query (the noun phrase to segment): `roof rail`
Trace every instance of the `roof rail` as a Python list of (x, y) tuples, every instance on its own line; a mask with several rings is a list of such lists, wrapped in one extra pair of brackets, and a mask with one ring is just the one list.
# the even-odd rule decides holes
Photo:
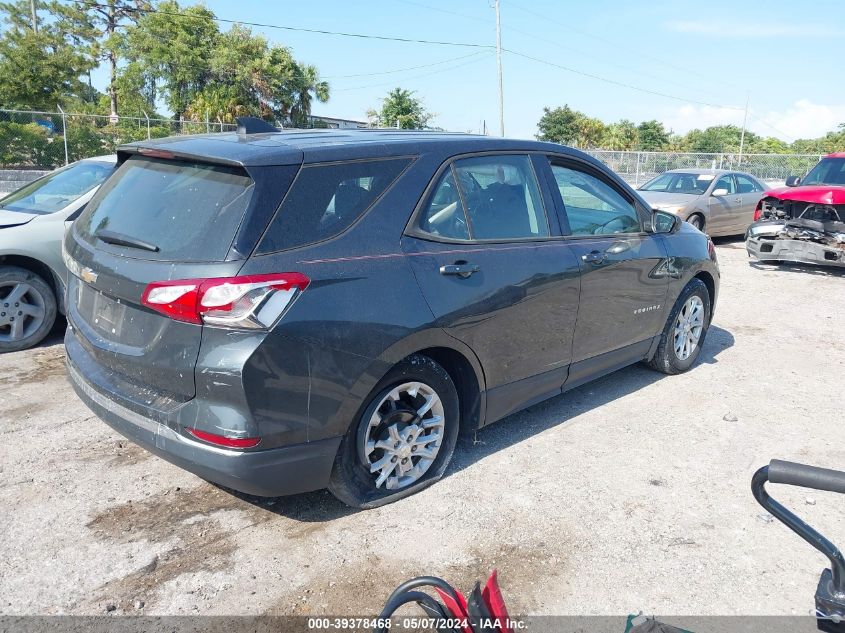
[(237, 135), (244, 135), (266, 133), (275, 133), (279, 131), (277, 128), (262, 119), (256, 117), (246, 116), (244, 117), (237, 117), (236, 120), (238, 125), (237, 130)]

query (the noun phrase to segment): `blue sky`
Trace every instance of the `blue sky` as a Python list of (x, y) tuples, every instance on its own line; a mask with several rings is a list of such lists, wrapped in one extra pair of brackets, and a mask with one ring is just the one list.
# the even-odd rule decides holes
[[(704, 3), (682, 0), (621, 1), (501, 0), (504, 47), (540, 61), (504, 52), (505, 124), (507, 136), (533, 137), (544, 106), (569, 105), (606, 121), (658, 119), (677, 132), (722, 123), (741, 125), (746, 98), (750, 98), (749, 129), (786, 140), (819, 135), (845, 121), (845, 84), (842, 80), (843, 40), (845, 36), (845, 1), (818, 0), (800, 5), (784, 0), (769, 0), (765, 3), (719, 0)], [(392, 42), (258, 28), (270, 41), (290, 47), (298, 60), (315, 64), (333, 88), (329, 103), (314, 105), (314, 114), (365, 120), (366, 109), (378, 107), (381, 98), (396, 85), (413, 90), (437, 116), (432, 123), (450, 130), (478, 131), (485, 121), (490, 130), (498, 131), (495, 52), (491, 49)], [(491, 0), (395, 0), (391, 2), (323, 0), (319, 2), (256, 0), (208, 0), (204, 2), (218, 17), (304, 28), (489, 45), (495, 45), (495, 16)], [(619, 83), (684, 99), (680, 100), (623, 87)], [(93, 79), (103, 89), (107, 75), (101, 69)]]

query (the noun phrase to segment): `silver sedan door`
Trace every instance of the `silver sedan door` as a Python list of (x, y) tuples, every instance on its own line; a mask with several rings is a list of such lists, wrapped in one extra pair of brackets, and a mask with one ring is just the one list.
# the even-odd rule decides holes
[(734, 227), (739, 221), (736, 217), (743, 200), (737, 193), (735, 180), (731, 174), (724, 174), (713, 182), (709, 190), (709, 220), (704, 230), (711, 235), (727, 235), (735, 231)]

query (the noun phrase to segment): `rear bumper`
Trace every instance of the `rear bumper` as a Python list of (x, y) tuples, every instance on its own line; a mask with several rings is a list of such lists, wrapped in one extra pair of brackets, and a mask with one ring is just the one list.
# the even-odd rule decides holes
[(219, 448), (187, 438), (165, 423), (144, 416), (121, 405), (99, 391), (83, 377), (68, 354), (67, 366), (70, 382), (78, 395), (88, 407), (117, 432), (156, 455), (207, 480), (247, 494), (262, 496), (278, 496), (295, 494), (325, 488), (328, 484), (335, 456), (341, 441), (339, 437), (266, 450), (241, 451)]

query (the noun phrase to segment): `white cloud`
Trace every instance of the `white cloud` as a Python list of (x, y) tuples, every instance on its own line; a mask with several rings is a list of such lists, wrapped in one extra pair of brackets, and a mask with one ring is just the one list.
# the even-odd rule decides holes
[(687, 34), (703, 35), (720, 38), (735, 38), (746, 39), (750, 38), (797, 37), (840, 37), (845, 33), (842, 29), (822, 24), (796, 24), (787, 22), (777, 23), (762, 23), (751, 26), (747, 23), (726, 23), (718, 21), (709, 22), (697, 21), (672, 21), (664, 24), (665, 28), (671, 31)]
[[(815, 138), (836, 129), (840, 123), (845, 123), (845, 106), (816, 104), (807, 99), (802, 99), (780, 111), (763, 111), (749, 108), (748, 129), (762, 136), (773, 136), (789, 142), (798, 138)], [(685, 105), (663, 117), (664, 125), (678, 133), (683, 134), (694, 128), (703, 129), (710, 126), (733, 124), (741, 127), (744, 113), (741, 105), (734, 108), (722, 108), (706, 106)]]

